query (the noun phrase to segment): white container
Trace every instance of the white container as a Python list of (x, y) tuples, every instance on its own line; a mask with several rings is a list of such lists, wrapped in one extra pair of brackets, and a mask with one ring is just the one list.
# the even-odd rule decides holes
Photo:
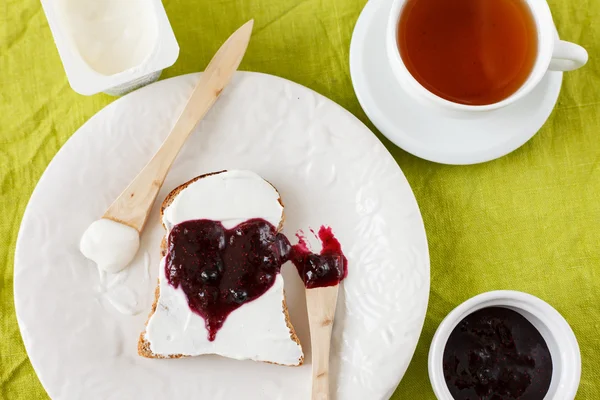
[(71, 87), (80, 94), (87, 95), (103, 92), (113, 95), (120, 95), (157, 80), (162, 70), (175, 62), (179, 53), (179, 48), (161, 0), (41, 0), (46, 16)]
[(429, 378), (436, 396), (440, 400), (452, 400), (453, 398), (447, 386), (443, 373), (443, 354), (446, 344), (451, 333), (461, 320), (479, 309), (490, 307), (504, 307), (520, 313), (538, 330), (544, 339), (551, 354), (553, 369), (550, 386), (544, 400), (574, 400), (580, 382), (581, 366), (581, 360), (579, 347), (575, 335), (566, 320), (552, 307), (547, 303), (536, 297), (526, 293), (515, 291), (500, 290), (483, 293), (464, 302), (449, 313), (439, 326), (433, 338), (429, 353), (428, 362)]

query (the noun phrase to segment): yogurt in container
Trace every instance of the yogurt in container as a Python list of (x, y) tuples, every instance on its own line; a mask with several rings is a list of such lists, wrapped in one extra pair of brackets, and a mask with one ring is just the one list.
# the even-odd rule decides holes
[(175, 63), (179, 53), (179, 48), (161, 0), (40, 0), (46, 15), (71, 87), (80, 94), (87, 95), (103, 92), (113, 95), (121, 95), (157, 80), (163, 69)]

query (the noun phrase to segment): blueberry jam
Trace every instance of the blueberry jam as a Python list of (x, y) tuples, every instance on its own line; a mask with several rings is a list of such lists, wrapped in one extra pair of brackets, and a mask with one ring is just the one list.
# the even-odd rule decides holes
[(547, 344), (537, 329), (522, 315), (509, 309), (498, 307), (489, 307), (477, 311), (464, 318), (451, 333), (443, 354), (443, 368), (445, 380), (454, 399), (459, 400), (506, 400), (510, 399), (533, 400), (542, 400), (549, 389), (553, 369), (551, 356)]
[(322, 244), (322, 249), (320, 254), (315, 254), (310, 251), (306, 242), (302, 236), (298, 234), (299, 243), (293, 246), (289, 257), (296, 267), (300, 276), (304, 283), (306, 288), (312, 288), (332, 286), (339, 284), (347, 275), (348, 271), (347, 266), (348, 262), (342, 251), (340, 243), (333, 235), (331, 228), (322, 226), (317, 234)]
[(286, 237), (278, 233), (273, 225), (262, 219), (251, 219), (231, 229), (225, 229), (220, 222), (207, 220), (191, 220), (175, 225), (169, 234), (165, 270), (168, 283), (176, 288), (180, 286), (187, 297), (188, 303), (192, 311), (204, 318), (209, 340), (213, 341), (228, 315), (240, 306), (261, 296), (273, 285), (282, 264), (287, 261), (290, 245)]
[(341, 246), (329, 228), (321, 227), (318, 235), (324, 247), (319, 255), (311, 253), (303, 239), (296, 246), (291, 246), (287, 238), (268, 222), (262, 219), (252, 219), (238, 225), (232, 229), (225, 229), (220, 222), (208, 220), (192, 220), (183, 222), (174, 226), (168, 237), (165, 273), (168, 283), (175, 288), (181, 287), (187, 298), (190, 309), (204, 319), (208, 333), (208, 339), (212, 341), (230, 313), (242, 305), (259, 297), (271, 287), (280, 271), (282, 264), (290, 260), (295, 264), (307, 288), (337, 285), (347, 274), (347, 261), (341, 250)]

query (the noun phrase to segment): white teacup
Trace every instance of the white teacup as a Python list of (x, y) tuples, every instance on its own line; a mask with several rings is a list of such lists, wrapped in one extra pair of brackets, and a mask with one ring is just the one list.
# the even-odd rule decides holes
[(538, 48), (536, 60), (528, 78), (516, 92), (503, 100), (492, 104), (475, 106), (456, 103), (437, 96), (421, 85), (409, 72), (401, 57), (397, 41), (398, 22), (407, 0), (394, 0), (390, 12), (386, 34), (386, 42), (387, 54), (393, 73), (403, 88), (416, 99), (429, 105), (437, 106), (450, 111), (489, 111), (504, 107), (520, 99), (530, 93), (540, 82), (547, 71), (569, 71), (582, 67), (588, 60), (587, 51), (579, 45), (558, 39), (550, 10), (546, 0), (524, 0), (530, 8), (535, 23), (538, 36)]

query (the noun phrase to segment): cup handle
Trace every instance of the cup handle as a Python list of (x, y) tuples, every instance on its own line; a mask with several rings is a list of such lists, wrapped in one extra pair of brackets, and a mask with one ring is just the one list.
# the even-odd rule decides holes
[(584, 48), (576, 44), (566, 41), (558, 40), (555, 44), (554, 49), (549, 67), (549, 70), (554, 71), (569, 71), (577, 69), (586, 64), (588, 60), (588, 53)]

